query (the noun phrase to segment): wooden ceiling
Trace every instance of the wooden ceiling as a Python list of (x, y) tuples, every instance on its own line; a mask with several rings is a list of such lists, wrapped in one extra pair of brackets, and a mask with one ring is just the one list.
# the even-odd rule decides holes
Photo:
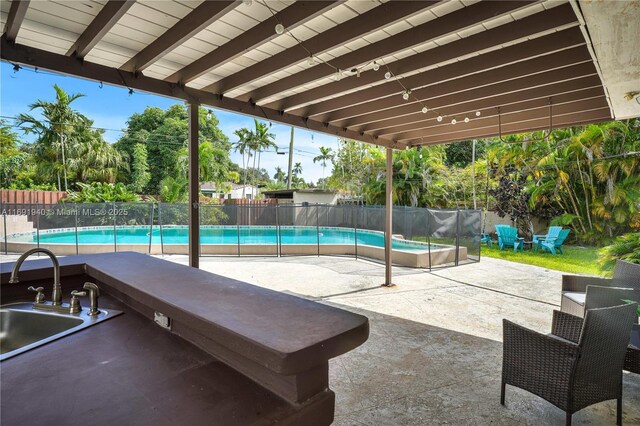
[[(48, 1), (2, 0), (1, 18), (4, 29), (0, 49), (4, 60), (202, 104), (343, 137), (395, 148), (417, 145), (449, 142), (538, 129), (567, 126), (612, 119), (612, 113), (584, 26), (578, 18), (577, 4), (561, 1), (371, 1), (367, 0), (307, 1), (122, 1), (118, 0)], [(276, 32), (277, 24), (285, 27), (282, 35)]]

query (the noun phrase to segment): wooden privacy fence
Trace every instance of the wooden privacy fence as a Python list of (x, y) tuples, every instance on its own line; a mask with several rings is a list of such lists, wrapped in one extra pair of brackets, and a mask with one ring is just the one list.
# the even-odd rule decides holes
[(0, 191), (0, 200), (2, 203), (13, 204), (42, 204), (46, 205), (59, 203), (57, 202), (66, 197), (67, 193), (63, 191), (28, 190), (2, 189)]

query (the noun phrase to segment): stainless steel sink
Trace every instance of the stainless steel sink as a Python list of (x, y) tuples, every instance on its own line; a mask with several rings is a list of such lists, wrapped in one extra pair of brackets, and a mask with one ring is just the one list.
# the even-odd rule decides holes
[(37, 311), (33, 309), (33, 303), (18, 303), (0, 306), (0, 361), (4, 360), (78, 331), (123, 313), (119, 311), (100, 309), (100, 313), (95, 316), (88, 316), (86, 308), (78, 314), (66, 314)]

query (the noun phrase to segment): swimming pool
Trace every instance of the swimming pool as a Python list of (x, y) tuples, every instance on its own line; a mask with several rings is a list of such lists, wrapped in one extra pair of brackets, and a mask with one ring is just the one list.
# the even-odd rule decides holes
[[(341, 227), (271, 226), (200, 226), (200, 255), (256, 255), (279, 256), (312, 255), (347, 255), (384, 260), (384, 232)], [(35, 231), (9, 235), (6, 244), (2, 242), (2, 248), (15, 253), (21, 253), (31, 248), (40, 247), (49, 249), (58, 255), (101, 253), (120, 251), (133, 251), (152, 254), (188, 254), (188, 226), (167, 225), (162, 227), (134, 226), (105, 226), (66, 228)], [(407, 240), (398, 237), (392, 239), (392, 254), (393, 262), (401, 265), (421, 268), (439, 264), (450, 263), (458, 259), (466, 259), (467, 253), (466, 247), (439, 245)]]
[[(308, 227), (234, 226), (200, 226), (200, 241), (202, 245), (269, 244), (294, 245), (298, 244), (325, 245), (355, 245), (357, 236), (357, 244), (384, 248), (384, 234), (381, 232), (332, 227)], [(128, 226), (115, 228), (115, 239), (113, 227), (97, 227), (79, 228), (77, 234), (77, 244), (106, 244), (110, 245), (149, 244), (164, 244), (173, 245), (188, 244), (188, 226), (165, 226), (162, 230), (155, 226), (150, 237), (150, 227)], [(76, 230), (68, 229), (40, 231), (39, 238), (40, 244), (76, 244)], [(392, 248), (397, 250), (418, 251), (428, 250), (429, 246), (425, 243), (395, 239), (392, 242)], [(11, 241), (38, 243), (38, 235), (34, 232), (12, 236)], [(442, 247), (433, 244), (432, 249)]]

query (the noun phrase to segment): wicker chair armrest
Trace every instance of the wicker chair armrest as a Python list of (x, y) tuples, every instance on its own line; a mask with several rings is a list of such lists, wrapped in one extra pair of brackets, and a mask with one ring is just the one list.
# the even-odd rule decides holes
[(575, 343), (578, 343), (584, 319), (558, 310), (554, 310), (552, 322), (552, 334)]
[(602, 286), (606, 287), (612, 285), (612, 280), (607, 278), (589, 276), (569, 275), (562, 275), (562, 291), (581, 292), (585, 292), (588, 285)]
[(567, 391), (580, 350), (578, 345), (555, 336), (542, 334), (518, 325), (503, 319), (503, 381), (530, 391), (559, 406), (566, 405)]

